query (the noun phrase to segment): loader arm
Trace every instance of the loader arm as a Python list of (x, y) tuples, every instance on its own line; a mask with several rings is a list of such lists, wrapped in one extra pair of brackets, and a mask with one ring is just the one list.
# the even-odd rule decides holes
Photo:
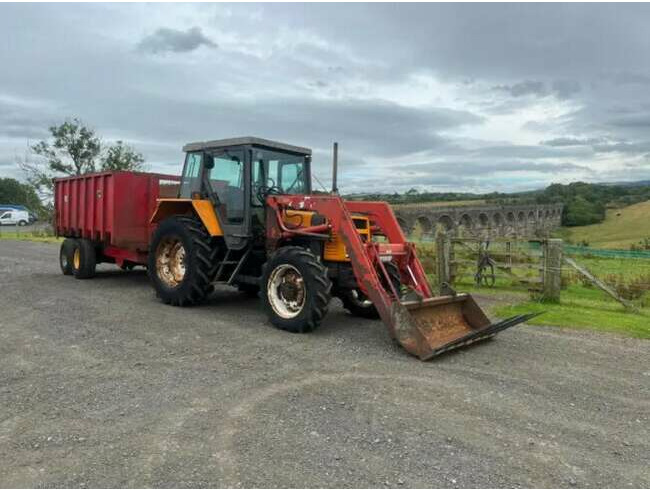
[[(372, 302), (390, 333), (407, 351), (423, 360), (429, 359), (443, 352), (492, 336), (499, 331), (525, 321), (529, 316), (515, 317), (493, 325), (470, 295), (466, 294), (433, 297), (422, 266), (416, 255), (414, 244), (407, 242), (389, 205), (378, 202), (347, 202), (337, 195), (284, 196), (268, 196), (267, 205), (274, 211), (268, 215), (271, 225), (276, 218), (275, 228), (284, 237), (292, 233), (298, 235), (327, 237), (328, 228), (343, 239), (358, 286)], [(326, 218), (326, 224), (318, 227), (285, 229), (281, 216), (289, 210), (302, 210), (316, 212)], [(367, 214), (380, 234), (386, 237), (388, 243), (363, 242), (352, 219), (351, 212)], [(398, 264), (403, 283), (413, 292), (418, 299), (404, 302), (389, 281), (382, 281), (382, 276), (389, 278), (382, 260), (391, 260)], [(388, 291), (381, 282), (390, 284)]]

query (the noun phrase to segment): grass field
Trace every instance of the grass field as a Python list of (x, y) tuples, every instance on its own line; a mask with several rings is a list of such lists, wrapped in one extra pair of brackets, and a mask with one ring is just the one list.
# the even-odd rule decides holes
[[(475, 267), (471, 264), (461, 267), (465, 275), (459, 276), (454, 285), (455, 290), (492, 297), (496, 300), (494, 308), (489, 314), (502, 318), (528, 312), (543, 312), (543, 314), (529, 321), (528, 324), (535, 325), (606, 331), (632, 337), (650, 339), (650, 284), (644, 284), (649, 289), (638, 298), (632, 301), (640, 308), (640, 313), (630, 313), (619, 303), (599, 289), (582, 280), (578, 273), (567, 267), (563, 269), (563, 281), (565, 286), (561, 294), (561, 302), (557, 304), (541, 302), (530, 298), (525, 286), (507, 279), (498, 278), (494, 287), (476, 287), (471, 276)], [(609, 282), (616, 281), (627, 283), (634, 281), (650, 282), (650, 260), (639, 259), (579, 257), (574, 259), (598, 277)], [(432, 284), (436, 284), (435, 271), (435, 246), (431, 243), (422, 242), (418, 244), (418, 254)], [(514, 270), (518, 276), (528, 275), (533, 277), (538, 273), (530, 270)], [(457, 254), (457, 258), (462, 258), (462, 252)]]
[(28, 231), (24, 232), (16, 231), (8, 231), (0, 230), (0, 240), (4, 239), (7, 240), (20, 240), (40, 242), (49, 243), (59, 243), (62, 239), (49, 234), (46, 232), (41, 230), (35, 231)]
[(582, 286), (572, 285), (563, 290), (561, 304), (552, 304), (529, 300), (506, 306), (497, 307), (494, 312), (499, 317), (508, 317), (514, 315), (531, 312), (539, 312), (543, 314), (529, 321), (528, 324), (537, 325), (596, 330), (616, 333), (632, 337), (650, 339), (650, 308), (642, 308), (639, 313), (628, 312), (617, 302), (605, 296), (600, 290), (586, 288)]
[[(538, 312), (542, 314), (526, 322), (531, 325), (593, 330), (616, 333), (625, 336), (646, 339), (650, 339), (650, 307), (640, 308), (639, 313), (632, 313), (625, 310), (623, 306), (598, 289), (576, 284), (568, 286), (562, 291), (560, 304), (549, 303), (533, 300), (521, 288), (510, 285), (497, 286), (490, 288), (478, 288), (468, 282), (455, 285), (458, 290), (500, 299), (489, 313), (500, 318), (504, 318), (525, 313)], [(502, 301), (505, 295), (507, 299), (508, 305)]]
[(650, 236), (650, 200), (620, 209), (611, 209), (607, 211), (606, 218), (603, 223), (588, 226), (563, 228), (560, 233), (562, 237), (576, 243), (586, 240), (591, 248), (628, 249), (630, 245), (638, 243), (642, 239)]

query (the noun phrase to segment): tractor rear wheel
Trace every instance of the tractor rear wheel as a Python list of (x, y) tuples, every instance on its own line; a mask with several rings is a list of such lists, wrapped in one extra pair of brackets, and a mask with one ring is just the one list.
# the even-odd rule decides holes
[[(339, 295), (344, 307), (351, 315), (369, 319), (378, 319), (379, 315), (378, 311), (369, 299), (358, 289), (348, 289), (341, 292)], [(398, 266), (393, 262), (386, 262), (384, 265), (394, 288), (399, 293), (401, 286), (401, 276)], [(390, 292), (390, 286), (384, 284), (385, 288)], [(382, 283), (385, 283), (385, 279), (382, 277)]]
[(331, 297), (331, 282), (327, 275), (327, 270), (313, 253), (301, 247), (295, 246), (287, 246), (277, 250), (269, 259), (263, 267), (262, 280), (262, 297), (267, 314), (272, 324), (277, 328), (295, 333), (304, 333), (313, 331), (320, 323), (326, 314)]
[(74, 250), (76, 246), (76, 240), (72, 238), (65, 238), (61, 245), (60, 250), (60, 266), (61, 270), (64, 275), (73, 275), (73, 258)]
[(72, 273), (76, 279), (86, 279), (94, 277), (95, 275), (97, 261), (95, 245), (90, 240), (81, 238), (83, 239), (74, 240), (74, 244), (72, 256)]
[(164, 303), (176, 306), (187, 306), (201, 303), (211, 291), (211, 283), (216, 272), (216, 261), (218, 250), (216, 240), (210, 236), (201, 221), (193, 217), (181, 215), (168, 218), (161, 222), (152, 237), (148, 259), (148, 275), (157, 294)]

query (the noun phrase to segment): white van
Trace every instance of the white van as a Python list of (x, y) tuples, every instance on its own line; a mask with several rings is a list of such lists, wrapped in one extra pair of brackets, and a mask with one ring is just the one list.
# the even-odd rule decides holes
[(30, 220), (29, 213), (26, 211), (11, 209), (13, 210), (8, 210), (0, 211), (0, 225), (16, 225), (23, 226), (28, 225)]

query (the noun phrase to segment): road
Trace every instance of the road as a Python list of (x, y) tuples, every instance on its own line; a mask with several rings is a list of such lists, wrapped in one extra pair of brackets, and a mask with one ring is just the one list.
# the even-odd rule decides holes
[(218, 290), (205, 306), (181, 309), (159, 304), (143, 271), (124, 272), (104, 265), (95, 279), (83, 281), (60, 275), (55, 245), (0, 240), (0, 287), (4, 308), (0, 316), (0, 486), (5, 487), (465, 487), (650, 487), (650, 342), (604, 334), (526, 326), (510, 329), (493, 340), (423, 363), (409, 356), (392, 343), (380, 322), (352, 318), (336, 303), (319, 331), (305, 335), (294, 335), (273, 329), (267, 323), (258, 301), (227, 289)]

